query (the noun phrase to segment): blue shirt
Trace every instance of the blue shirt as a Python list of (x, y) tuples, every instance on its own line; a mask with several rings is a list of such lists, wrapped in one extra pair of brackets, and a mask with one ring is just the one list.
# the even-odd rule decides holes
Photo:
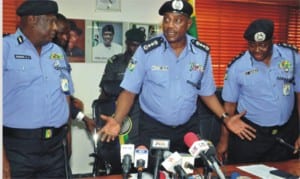
[[(269, 68), (265, 63), (254, 60), (247, 50), (244, 55), (243, 55), (232, 63), (228, 69), (225, 79), (222, 93), (222, 97), (225, 101), (230, 102), (237, 103), (237, 108), (238, 112), (247, 111), (246, 116), (249, 120), (261, 126), (270, 126), (281, 125), (287, 122), (292, 112), (294, 105), (294, 98), (295, 100), (294, 92), (300, 92), (300, 56), (294, 51), (289, 48), (279, 46), (274, 44), (270, 65)], [(286, 83), (284, 79), (291, 79), (294, 77), (295, 86), (291, 81)], [(295, 55), (295, 66), (293, 63), (293, 52)], [(288, 86), (290, 90), (284, 92)], [(284, 63), (287, 65), (284, 67)]]
[[(208, 96), (213, 95), (216, 89), (213, 78), (211, 63), (211, 58), (208, 52), (195, 46), (192, 42), (192, 37), (187, 35), (187, 45), (178, 57), (175, 54), (173, 50), (163, 36), (160, 36), (163, 42), (157, 47), (146, 52), (142, 49), (148, 47), (145, 45), (140, 46), (135, 53), (125, 73), (125, 75), (121, 85), (124, 89), (136, 94), (140, 93), (139, 100), (142, 110), (155, 119), (166, 125), (176, 126), (187, 122), (196, 109), (196, 103), (198, 95)], [(154, 41), (155, 42), (148, 44), (149, 47), (159, 43)], [(205, 65), (206, 58), (207, 58), (207, 62), (205, 70), (202, 69)], [(202, 75), (204, 77), (199, 84)], [(195, 88), (201, 86), (200, 89)]]
[(65, 84), (64, 89), (69, 88), (69, 95), (74, 92), (71, 78), (68, 72), (64, 52), (60, 47), (53, 43), (49, 43), (41, 47), (42, 48), (40, 56), (32, 43), (26, 38), (22, 32), (18, 29), (15, 34), (8, 36), (3, 39), (3, 122), (4, 126), (16, 128), (26, 128), (31, 129), (43, 127), (59, 127), (67, 122), (69, 115), (69, 108), (66, 97), (66, 93), (62, 89), (62, 80), (68, 81), (68, 85)]

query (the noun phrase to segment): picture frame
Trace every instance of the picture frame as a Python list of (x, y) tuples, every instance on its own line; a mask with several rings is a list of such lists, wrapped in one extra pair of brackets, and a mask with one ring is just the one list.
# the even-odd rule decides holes
[(96, 0), (96, 11), (121, 11), (121, 0)]
[(150, 24), (134, 23), (130, 23), (129, 25), (129, 29), (134, 28), (132, 27), (139, 28), (140, 28), (144, 30), (146, 35), (146, 40), (148, 40), (156, 36), (161, 32), (161, 28), (159, 24)]
[(68, 58), (69, 62), (85, 62), (85, 20), (75, 19), (69, 19), (70, 27), (70, 36), (68, 44), (66, 51), (66, 54)]
[[(118, 54), (123, 52), (123, 23), (121, 22), (116, 22), (100, 21), (93, 20), (89, 21), (86, 21), (86, 46), (89, 51), (86, 51), (87, 55), (87, 58), (86, 62), (101, 63), (106, 63), (108, 59), (114, 55)], [(107, 33), (109, 33), (113, 36), (107, 35), (109, 36), (105, 35)], [(110, 33), (111, 31), (112, 29), (114, 33)], [(102, 34), (105, 32), (105, 34), (103, 36)]]

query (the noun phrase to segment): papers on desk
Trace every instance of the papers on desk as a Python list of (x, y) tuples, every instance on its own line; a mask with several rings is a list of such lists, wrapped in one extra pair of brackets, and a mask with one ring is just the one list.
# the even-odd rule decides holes
[(244, 171), (252, 174), (261, 178), (266, 179), (284, 179), (281, 177), (277, 176), (270, 173), (271, 170), (276, 170), (277, 168), (272, 167), (262, 164), (254, 164), (256, 165), (239, 166), (237, 168)]

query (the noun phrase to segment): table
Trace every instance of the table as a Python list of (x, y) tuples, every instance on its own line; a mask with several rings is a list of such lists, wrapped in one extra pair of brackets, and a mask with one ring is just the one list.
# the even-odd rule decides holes
[[(300, 176), (300, 159), (294, 159), (290, 160), (281, 162), (271, 162), (261, 163), (268, 166), (277, 168), (278, 169), (282, 170), (297, 176)], [(241, 164), (239, 165), (225, 165), (221, 167), (222, 170), (226, 176), (230, 176), (232, 172), (237, 172), (241, 175), (244, 176), (248, 176), (252, 178), (252, 179), (256, 179), (260, 178), (249, 173), (243, 171), (237, 168), (237, 166), (241, 166), (250, 165), (248, 164)], [(122, 175), (110, 175), (108, 176), (103, 176), (91, 177), (81, 178), (84, 179), (123, 179)], [(202, 174), (203, 169), (201, 168), (199, 168), (195, 170), (195, 174)]]

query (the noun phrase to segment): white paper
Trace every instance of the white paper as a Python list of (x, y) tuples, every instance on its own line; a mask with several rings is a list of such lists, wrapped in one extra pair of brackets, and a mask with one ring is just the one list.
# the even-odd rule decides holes
[(278, 168), (268, 166), (263, 164), (254, 164), (256, 165), (239, 166), (237, 168), (244, 171), (252, 174), (261, 178), (266, 179), (284, 179), (281, 177), (277, 176), (270, 173), (270, 171), (275, 170)]

